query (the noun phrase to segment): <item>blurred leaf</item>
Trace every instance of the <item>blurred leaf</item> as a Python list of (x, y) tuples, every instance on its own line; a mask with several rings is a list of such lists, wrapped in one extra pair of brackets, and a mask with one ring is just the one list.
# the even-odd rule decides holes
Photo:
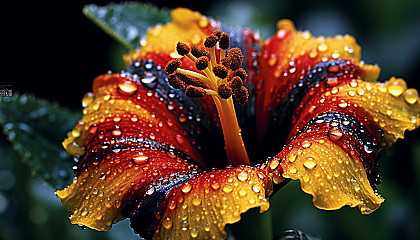
[(0, 97), (0, 124), (12, 145), (14, 149), (19, 155), (29, 166), (33, 174), (38, 176), (50, 185), (57, 189), (62, 188), (69, 184), (73, 175), (72, 166), (74, 162), (72, 157), (65, 151), (61, 145), (62, 140), (66, 137), (66, 133), (73, 127), (80, 118), (80, 114), (74, 113), (67, 109), (58, 106), (45, 100), (36, 98), (31, 96), (14, 94), (14, 97)]
[(137, 48), (140, 46), (140, 40), (149, 28), (158, 24), (162, 24), (170, 21), (170, 12), (166, 10), (161, 10), (150, 5), (133, 2), (126, 2), (128, 3), (114, 4), (110, 4), (102, 7), (92, 4), (84, 7), (83, 12), (85, 15), (106, 32), (130, 49)]

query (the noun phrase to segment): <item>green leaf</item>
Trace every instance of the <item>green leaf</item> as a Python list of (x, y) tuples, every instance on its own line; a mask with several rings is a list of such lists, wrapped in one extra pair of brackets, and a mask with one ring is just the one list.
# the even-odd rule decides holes
[(170, 12), (166, 10), (161, 10), (150, 5), (132, 2), (126, 2), (128, 3), (115, 4), (111, 4), (104, 6), (99, 6), (92, 4), (84, 7), (83, 12), (85, 15), (110, 35), (119, 41), (128, 48), (132, 49), (140, 47), (140, 40), (146, 33), (148, 29), (158, 24), (162, 24), (170, 21)]
[(28, 165), (34, 175), (38, 176), (54, 188), (59, 189), (65, 187), (70, 183), (73, 176), (72, 164), (74, 164), (73, 157), (65, 151), (61, 144), (67, 133), (77, 122), (81, 116), (67, 109), (58, 106), (45, 100), (26, 95), (14, 94), (14, 97), (0, 97), (0, 125), (11, 143), (13, 148)]

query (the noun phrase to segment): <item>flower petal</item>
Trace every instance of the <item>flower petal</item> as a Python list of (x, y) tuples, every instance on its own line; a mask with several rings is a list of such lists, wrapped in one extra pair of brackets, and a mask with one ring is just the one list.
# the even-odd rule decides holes
[(397, 138), (402, 137), (406, 129), (412, 130), (420, 125), (420, 106), (418, 98), (413, 89), (407, 89), (403, 80), (392, 79), (388, 82), (382, 83), (365, 82), (362, 78), (366, 72), (363, 66), (358, 66), (349, 61), (334, 60), (318, 64), (308, 71), (304, 78), (297, 83), (292, 89), (284, 102), (279, 105), (275, 115), (279, 117), (292, 114), (291, 131), (287, 139), (288, 144), (275, 158), (282, 159), (281, 163), (282, 169), (276, 172), (287, 178), (300, 179), (302, 190), (314, 196), (314, 204), (318, 207), (324, 209), (336, 209), (345, 205), (358, 206), (362, 213), (367, 214), (377, 209), (384, 200), (375, 191), (375, 184), (380, 183), (377, 161), (381, 149), (394, 143)]
[[(277, 24), (278, 32), (271, 38), (264, 42), (261, 52), (261, 56), (259, 60), (260, 74), (253, 80), (257, 87), (258, 93), (256, 104), (257, 126), (258, 135), (261, 140), (269, 128), (268, 126), (274, 112), (279, 104), (288, 96), (294, 85), (298, 83), (304, 76), (308, 70), (322, 61), (326, 61), (340, 58), (352, 61), (356, 63), (360, 61), (360, 47), (352, 36), (347, 35), (331, 37), (313, 37), (309, 31), (300, 32), (296, 30), (293, 24), (290, 20), (280, 20)], [(375, 66), (370, 66), (366, 65), (365, 79), (371, 79), (375, 80), (379, 74), (379, 68)]]
[[(169, 60), (173, 58), (178, 58), (182, 57), (176, 52), (176, 44), (179, 41), (193, 45), (202, 46), (206, 37), (214, 30), (217, 25), (215, 21), (208, 18), (198, 13), (185, 8), (175, 8), (171, 13), (172, 21), (164, 25), (160, 25), (156, 26), (147, 32), (145, 39), (141, 43), (142, 47), (139, 49), (124, 56), (124, 59), (127, 64), (132, 61), (138, 59), (150, 59), (163, 68)], [(194, 65), (188, 58), (183, 58), (184, 63), (183, 68), (187, 69), (194, 70)]]
[[(190, 179), (184, 183), (173, 188), (164, 198), (155, 212), (157, 216), (152, 228), (144, 224), (144, 216), (147, 211), (150, 204), (147, 199), (142, 201), (131, 220), (133, 229), (141, 233), (143, 232), (152, 231), (151, 234), (156, 233), (152, 239), (190, 239), (194, 238), (203, 239), (224, 239), (227, 235), (224, 229), (225, 225), (234, 223), (240, 220), (240, 214), (251, 208), (260, 207), (261, 212), (266, 211), (269, 207), (269, 203), (265, 195), (265, 191), (267, 183), (267, 175), (265, 170), (246, 166), (235, 167), (224, 170), (218, 170), (195, 175)], [(140, 236), (149, 236), (144, 234)]]

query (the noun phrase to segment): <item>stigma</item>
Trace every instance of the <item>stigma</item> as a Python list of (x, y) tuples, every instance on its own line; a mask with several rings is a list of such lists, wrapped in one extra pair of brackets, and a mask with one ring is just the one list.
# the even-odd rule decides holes
[(228, 163), (232, 165), (250, 165), (250, 163), (241, 134), (236, 115), (233, 98), (240, 104), (245, 104), (248, 100), (249, 95), (248, 89), (242, 84), (247, 80), (248, 76), (247, 72), (242, 68), (243, 55), (241, 50), (236, 47), (230, 48), (230, 38), (228, 34), (217, 29), (204, 40), (204, 47), (198, 46), (191, 46), (182, 42), (178, 42), (176, 48), (177, 53), (183, 57), (189, 58), (195, 65), (197, 71), (193, 71), (181, 68), (182, 62), (180, 59), (173, 59), (167, 63), (165, 70), (168, 74), (168, 82), (173, 88), (184, 90), (186, 95), (191, 98), (199, 98), (211, 96), (216, 107), (220, 121), (225, 142), (225, 147)]

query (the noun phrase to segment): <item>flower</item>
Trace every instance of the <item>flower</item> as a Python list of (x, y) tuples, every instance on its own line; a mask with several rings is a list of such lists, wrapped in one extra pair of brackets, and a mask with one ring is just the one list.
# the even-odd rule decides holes
[(75, 170), (76, 177), (68, 188), (55, 192), (71, 213), (71, 223), (102, 231), (110, 229), (112, 224), (129, 217), (132, 228), (145, 239), (222, 239), (226, 237), (225, 225), (239, 221), (240, 215), (251, 208), (259, 207), (262, 213), (269, 208), (269, 197), (291, 179), (299, 179), (303, 191), (312, 195), (315, 207), (331, 210), (345, 206), (358, 207), (362, 214), (372, 213), (385, 200), (377, 193), (376, 186), (380, 181), (377, 162), (381, 150), (403, 137), (404, 131), (416, 129), (420, 123), (420, 104), (416, 89), (408, 89), (404, 80), (394, 77), (383, 83), (376, 82), (380, 71), (379, 67), (362, 63), (360, 59), (360, 48), (352, 36), (314, 37), (308, 32), (297, 31), (290, 20), (282, 20), (277, 23), (278, 33), (264, 41), (248, 29), (228, 27), (188, 9), (179, 8), (172, 11), (172, 22), (151, 29), (142, 43), (141, 48), (124, 56), (128, 66), (125, 72), (99, 76), (94, 80), (92, 93), (87, 93), (83, 98), (83, 117), (62, 144), (68, 152), (79, 157)]

